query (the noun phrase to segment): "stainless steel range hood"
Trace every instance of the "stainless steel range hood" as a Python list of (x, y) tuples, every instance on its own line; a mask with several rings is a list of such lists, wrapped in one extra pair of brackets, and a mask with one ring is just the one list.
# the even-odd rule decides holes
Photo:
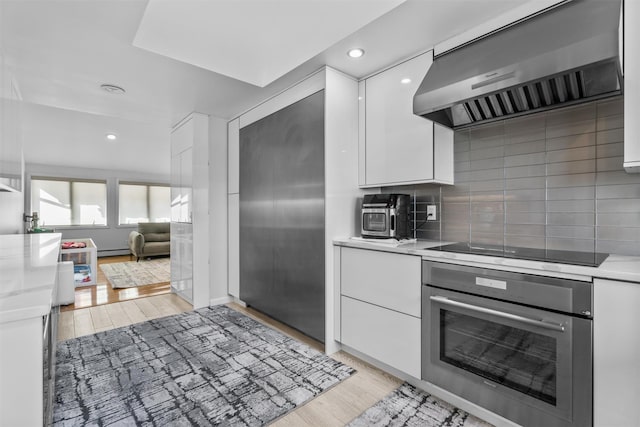
[(414, 97), (414, 113), (451, 128), (458, 128), (564, 106), (618, 94), (622, 92), (621, 45), (619, 31), (621, 12), (621, 0), (574, 0), (457, 49), (436, 57)]

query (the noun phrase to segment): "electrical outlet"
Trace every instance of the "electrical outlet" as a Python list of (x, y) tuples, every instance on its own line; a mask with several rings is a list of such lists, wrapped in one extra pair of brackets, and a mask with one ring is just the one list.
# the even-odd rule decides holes
[(427, 205), (427, 221), (435, 221), (437, 220), (436, 205)]

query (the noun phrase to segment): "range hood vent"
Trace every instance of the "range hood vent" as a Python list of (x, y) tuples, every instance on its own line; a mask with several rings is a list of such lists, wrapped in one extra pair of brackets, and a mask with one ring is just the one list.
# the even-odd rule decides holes
[(436, 57), (414, 98), (414, 113), (451, 128), (462, 128), (480, 123), (503, 119), (620, 94), (622, 90), (622, 73), (619, 54), (619, 42), (620, 2), (608, 0), (573, 0), (573, 1), (458, 49)]

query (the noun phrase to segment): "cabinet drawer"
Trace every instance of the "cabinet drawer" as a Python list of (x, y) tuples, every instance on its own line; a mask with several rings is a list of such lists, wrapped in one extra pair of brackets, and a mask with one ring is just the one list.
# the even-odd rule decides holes
[(363, 301), (381, 306), (417, 317), (421, 317), (421, 258), (417, 256), (390, 253), (368, 250), (348, 248), (343, 247), (341, 258), (341, 294)]
[(421, 378), (421, 366), (420, 362), (421, 350), (421, 338), (420, 334), (421, 322), (418, 318), (342, 296), (341, 301), (341, 307), (342, 343), (416, 378)]

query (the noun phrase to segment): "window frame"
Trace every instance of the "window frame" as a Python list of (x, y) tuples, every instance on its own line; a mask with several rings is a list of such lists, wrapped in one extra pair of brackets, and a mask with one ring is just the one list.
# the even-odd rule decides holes
[(40, 213), (39, 205), (37, 211), (33, 204), (33, 180), (45, 181), (66, 182), (69, 186), (69, 203), (71, 211), (71, 221), (73, 222), (75, 209), (73, 207), (73, 183), (90, 183), (103, 184), (105, 187), (105, 197), (104, 201), (105, 213), (105, 224), (51, 224), (47, 223), (45, 218), (40, 217), (40, 221), (44, 221), (45, 227), (50, 227), (57, 230), (72, 229), (90, 229), (109, 228), (109, 185), (107, 179), (76, 178), (72, 177), (37, 175), (31, 175), (29, 178), (29, 204), (31, 212), (36, 211)]
[[(135, 228), (140, 223), (120, 224), (120, 185), (129, 185), (146, 186), (146, 203), (147, 217), (150, 217), (150, 194), (149, 187), (163, 187), (171, 189), (171, 185), (167, 183), (150, 182), (130, 180), (116, 180), (116, 196), (115, 201), (117, 211), (116, 212), (116, 227), (123, 228)], [(169, 215), (169, 220), (165, 222), (171, 223), (171, 218)], [(153, 222), (152, 220), (147, 222)]]

